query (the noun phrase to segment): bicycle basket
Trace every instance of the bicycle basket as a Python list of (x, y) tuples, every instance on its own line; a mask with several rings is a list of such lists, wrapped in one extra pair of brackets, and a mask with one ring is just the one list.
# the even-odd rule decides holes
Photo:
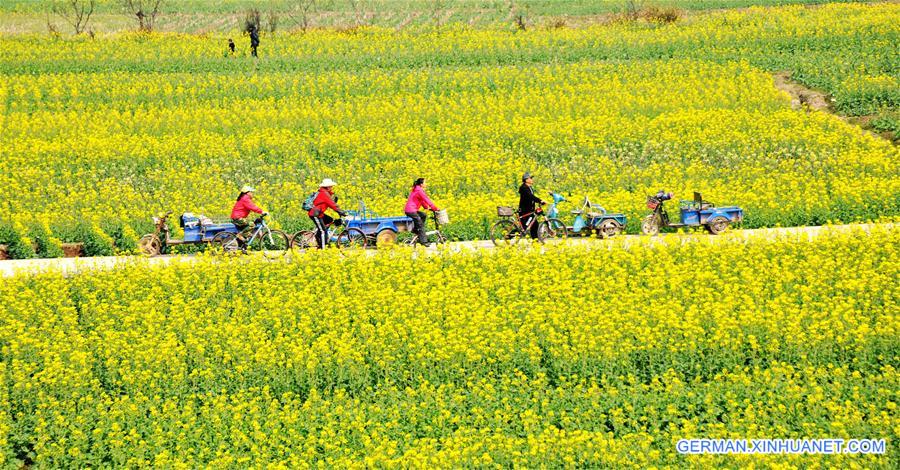
[(449, 217), (446, 209), (441, 209), (443, 210), (436, 211), (435, 215), (438, 224), (443, 225), (449, 224)]
[(652, 197), (648, 197), (647, 202), (646, 204), (649, 209), (654, 210), (659, 206), (660, 202), (657, 198), (650, 196)]
[(513, 216), (515, 212), (513, 208), (512, 207), (502, 206), (498, 206), (497, 209), (498, 216), (503, 217), (509, 217)]

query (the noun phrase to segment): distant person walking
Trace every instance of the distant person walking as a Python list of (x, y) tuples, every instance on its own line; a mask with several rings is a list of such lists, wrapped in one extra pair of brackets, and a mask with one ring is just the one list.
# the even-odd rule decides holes
[(234, 55), (235, 51), (235, 44), (231, 38), (229, 38), (228, 41), (228, 45), (230, 52), (231, 55)]
[(257, 49), (260, 43), (258, 29), (255, 25), (251, 25), (249, 34), (251, 43), (251, 53), (253, 57), (258, 57), (257, 53)]

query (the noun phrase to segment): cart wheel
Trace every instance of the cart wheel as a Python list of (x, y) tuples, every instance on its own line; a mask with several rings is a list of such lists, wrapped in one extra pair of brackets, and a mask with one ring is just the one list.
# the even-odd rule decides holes
[(154, 234), (147, 234), (140, 239), (138, 245), (140, 252), (145, 255), (150, 257), (159, 255), (161, 253), (162, 243), (158, 236)]
[(563, 222), (555, 218), (551, 218), (541, 223), (538, 232), (538, 237), (541, 242), (550, 239), (565, 239), (567, 236), (567, 228)]
[(517, 225), (512, 220), (504, 219), (496, 222), (490, 229), (490, 237), (495, 246), (510, 245), (516, 244), (522, 236), (522, 234)]
[(220, 248), (223, 253), (233, 253), (239, 251), (240, 247), (235, 233), (227, 232), (220, 232), (214, 236), (211, 242), (212, 246)]
[(651, 214), (643, 219), (642, 223), (641, 228), (642, 233), (646, 235), (654, 236), (658, 234), (660, 229), (659, 220), (656, 214)]
[(382, 247), (385, 246), (394, 245), (397, 241), (397, 233), (390, 229), (386, 229), (379, 232), (376, 237), (376, 246)]
[(598, 234), (601, 238), (606, 239), (613, 237), (618, 234), (621, 230), (621, 225), (615, 220), (611, 219), (607, 219), (601, 223), (598, 229)]
[(726, 217), (717, 216), (707, 222), (706, 228), (711, 234), (716, 235), (720, 234), (726, 231), (730, 223)]
[(252, 241), (251, 250), (262, 252), (263, 256), (270, 260), (278, 259), (284, 257), (287, 253), (290, 244), (288, 236), (283, 232), (279, 230), (269, 230), (268, 233), (262, 233), (259, 237)]
[(311, 230), (303, 230), (295, 233), (291, 238), (290, 245), (292, 250), (306, 250), (316, 245), (315, 237), (315, 231)]
[(365, 234), (361, 230), (354, 228), (349, 228), (344, 230), (338, 235), (336, 243), (340, 249), (345, 249), (360, 248), (362, 249), (366, 248), (367, 243)]

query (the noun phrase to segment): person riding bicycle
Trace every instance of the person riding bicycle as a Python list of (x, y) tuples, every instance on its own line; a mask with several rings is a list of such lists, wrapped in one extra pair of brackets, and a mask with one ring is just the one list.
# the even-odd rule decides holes
[(315, 225), (316, 231), (315, 236), (318, 249), (323, 249), (326, 245), (328, 241), (328, 233), (327, 226), (334, 222), (334, 219), (325, 213), (327, 209), (331, 209), (343, 217), (347, 215), (335, 202), (337, 198), (334, 194), (333, 187), (337, 184), (329, 178), (325, 178), (320, 185), (318, 193), (313, 201), (313, 208), (309, 210), (308, 215)]
[(424, 207), (432, 211), (439, 211), (437, 207), (430, 199), (425, 191), (426, 185), (424, 178), (417, 178), (414, 182), (409, 196), (404, 209), (405, 214), (413, 220), (414, 226), (414, 230), (418, 237), (417, 243), (423, 245), (427, 246), (428, 240), (425, 229), (426, 219), (426, 214), (418, 209)]
[[(533, 179), (530, 172), (525, 172), (522, 177), (522, 184), (519, 188), (519, 193), (520, 197), (519, 204), (519, 218), (523, 228), (527, 228), (529, 224), (533, 221), (537, 213), (537, 204), (544, 206), (545, 202), (535, 195), (533, 188)], [(530, 228), (530, 236), (534, 239), (538, 238), (538, 224), (534, 223)]]
[(250, 226), (250, 222), (246, 220), (251, 211), (263, 215), (263, 216), (268, 214), (257, 206), (253, 201), (253, 193), (255, 189), (248, 185), (244, 185), (241, 190), (231, 211), (231, 219), (238, 231), (237, 238), (238, 242), (243, 245), (245, 241), (241, 234), (243, 230)]

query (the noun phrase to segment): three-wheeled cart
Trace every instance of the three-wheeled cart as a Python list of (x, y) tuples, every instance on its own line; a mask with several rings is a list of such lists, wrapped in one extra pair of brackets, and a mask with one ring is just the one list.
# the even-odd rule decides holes
[(138, 246), (141, 253), (150, 256), (168, 253), (169, 247), (178, 245), (211, 243), (220, 233), (238, 233), (237, 227), (232, 222), (215, 222), (210, 219), (190, 213), (183, 213), (179, 219), (180, 225), (184, 230), (184, 238), (176, 239), (170, 237), (171, 232), (168, 223), (168, 217), (172, 215), (172, 210), (153, 218), (155, 229), (154, 233), (145, 235), (139, 240)]
[(382, 217), (367, 208), (364, 202), (360, 201), (358, 210), (354, 211), (348, 211), (349, 215), (344, 219), (344, 223), (347, 229), (356, 229), (362, 232), (366, 237), (366, 244), (376, 246), (396, 243), (399, 233), (406, 232), (412, 232), (414, 228), (414, 224), (412, 218), (405, 216), (396, 216)]
[[(609, 238), (621, 233), (624, 229), (627, 222), (626, 215), (619, 213), (609, 213), (601, 206), (591, 203), (589, 199), (585, 196), (579, 209), (570, 211), (576, 216), (572, 226), (566, 227), (568, 234), (573, 235), (590, 236), (595, 233), (602, 238)], [(557, 207), (559, 203), (567, 201), (560, 193), (550, 192), (553, 202), (550, 207), (548, 216), (553, 219), (558, 218), (559, 211)]]
[(649, 235), (657, 235), (662, 227), (670, 227), (676, 228), (685, 227), (704, 227), (712, 234), (720, 234), (727, 230), (728, 226), (743, 221), (743, 210), (737, 206), (716, 207), (713, 203), (703, 200), (701, 193), (693, 192), (693, 200), (680, 200), (680, 213), (681, 219), (680, 223), (673, 223), (664, 207), (664, 201), (670, 200), (674, 194), (661, 191), (656, 194), (647, 198), (647, 207), (654, 211), (643, 219), (641, 227), (642, 233)]

